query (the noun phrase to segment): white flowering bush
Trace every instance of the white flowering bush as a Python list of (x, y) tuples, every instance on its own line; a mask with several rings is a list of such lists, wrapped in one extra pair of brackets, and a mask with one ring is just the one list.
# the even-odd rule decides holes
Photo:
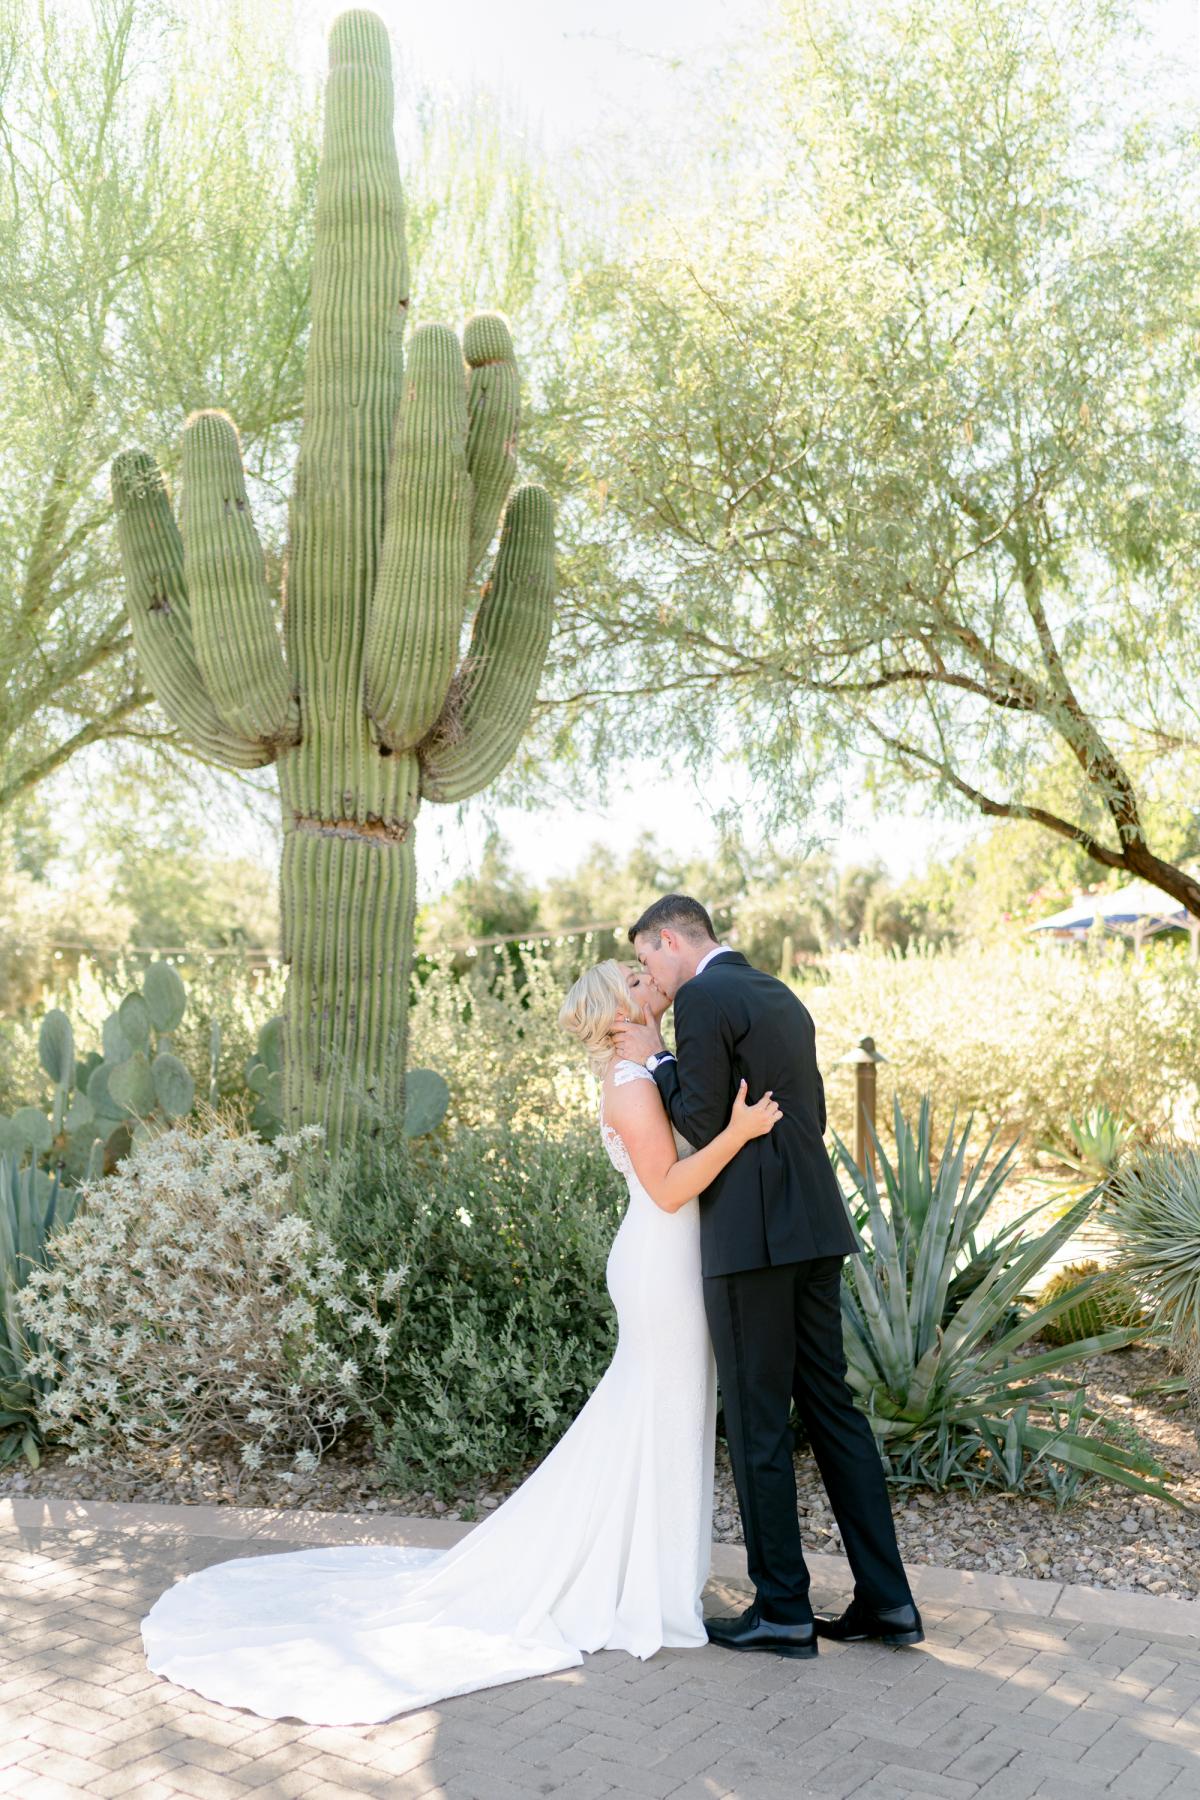
[(133, 1461), (173, 1448), (181, 1453), (223, 1451), (235, 1444), (248, 1470), (290, 1463), (297, 1472), (312, 1471), (324, 1450), (382, 1385), (405, 1268), (377, 1263), (372, 1273), (349, 1270), (322, 1229), (290, 1206), (294, 1177), (324, 1133), (315, 1125), (267, 1145), (222, 1125), (192, 1120), (139, 1143), (113, 1174), (85, 1185), (74, 1221), (56, 1240), (53, 1265), (33, 1272), (17, 1303), (21, 1321), (41, 1336), (38, 1371), (53, 1383), (38, 1412), (45, 1435), (69, 1446), (73, 1462), (113, 1449)]

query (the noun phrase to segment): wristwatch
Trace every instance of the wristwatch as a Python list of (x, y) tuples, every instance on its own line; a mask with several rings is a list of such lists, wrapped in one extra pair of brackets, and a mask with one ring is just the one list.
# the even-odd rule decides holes
[(645, 1066), (649, 1072), (653, 1073), (660, 1062), (669, 1059), (673, 1055), (670, 1051), (663, 1049), (651, 1053), (645, 1060)]

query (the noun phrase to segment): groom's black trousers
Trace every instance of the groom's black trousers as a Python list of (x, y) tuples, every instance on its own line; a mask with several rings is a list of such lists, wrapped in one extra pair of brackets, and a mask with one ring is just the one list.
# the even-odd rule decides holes
[(704, 1278), (705, 1305), (722, 1394), (726, 1432), (744, 1528), (749, 1572), (764, 1617), (786, 1623), (810, 1620), (809, 1578), (800, 1540), (789, 1412), (792, 1398), (804, 1423), (855, 1579), (855, 1594), (872, 1607), (895, 1608), (912, 1600), (898, 1548), (880, 1457), (866, 1419), (854, 1405), (845, 1377), (840, 1298), (842, 1256), (838, 1255)]

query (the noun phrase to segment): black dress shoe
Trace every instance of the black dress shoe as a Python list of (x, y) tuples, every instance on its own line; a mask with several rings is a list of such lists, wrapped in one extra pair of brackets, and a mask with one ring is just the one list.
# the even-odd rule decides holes
[(738, 1619), (705, 1619), (708, 1640), (721, 1647), (736, 1650), (762, 1651), (797, 1659), (816, 1657), (819, 1651), (812, 1621), (789, 1623), (767, 1620), (761, 1617), (755, 1604), (750, 1606)]
[(840, 1642), (858, 1642), (875, 1639), (894, 1647), (915, 1645), (925, 1640), (920, 1615), (915, 1605), (909, 1603), (896, 1608), (872, 1609), (855, 1598), (839, 1619), (817, 1615), (815, 1629), (818, 1635)]

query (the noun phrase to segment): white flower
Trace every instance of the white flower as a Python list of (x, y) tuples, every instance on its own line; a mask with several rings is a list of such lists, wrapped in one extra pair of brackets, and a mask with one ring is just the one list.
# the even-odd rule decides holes
[(455, 1216), (459, 1219), (464, 1226), (471, 1227), (473, 1222), (472, 1217), (465, 1207), (459, 1206), (456, 1210)]

